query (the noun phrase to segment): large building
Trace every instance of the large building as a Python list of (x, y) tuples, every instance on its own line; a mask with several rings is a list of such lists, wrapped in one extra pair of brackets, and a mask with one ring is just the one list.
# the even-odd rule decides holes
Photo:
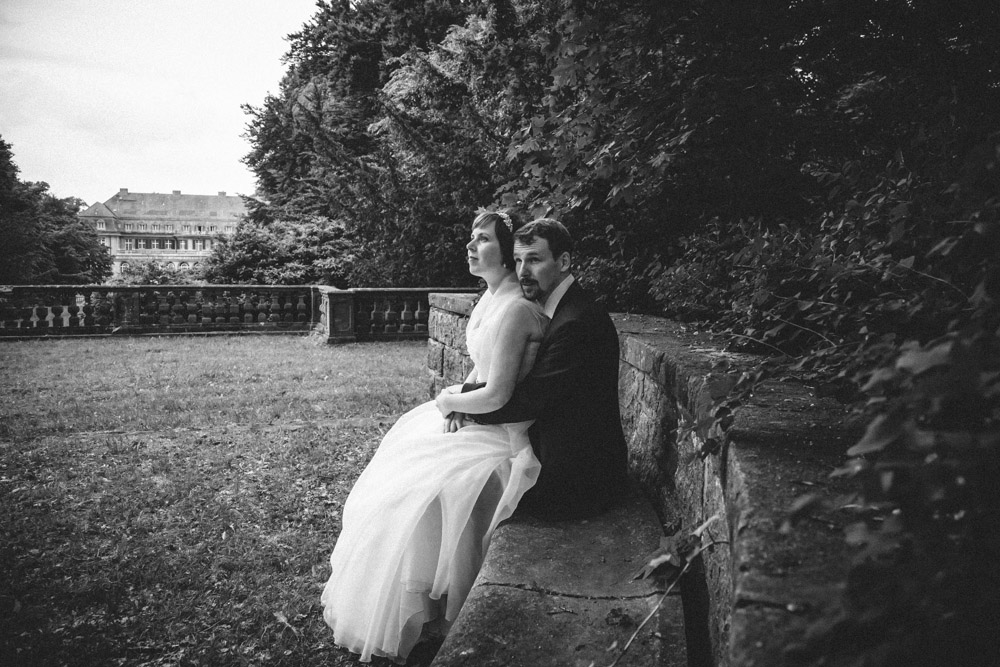
[(81, 219), (90, 223), (96, 230), (102, 243), (110, 248), (114, 274), (120, 274), (124, 268), (154, 261), (163, 266), (181, 270), (194, 268), (210, 254), (214, 243), (221, 237), (233, 234), (238, 220), (246, 211), (243, 198), (220, 192), (216, 195), (187, 195), (175, 190), (170, 194), (148, 193), (131, 193), (123, 187), (118, 193), (103, 203), (94, 204), (79, 214)]

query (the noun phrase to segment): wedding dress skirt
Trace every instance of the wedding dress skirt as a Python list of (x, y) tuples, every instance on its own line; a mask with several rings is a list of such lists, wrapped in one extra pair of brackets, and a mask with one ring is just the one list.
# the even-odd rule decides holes
[(489, 426), (472, 424), (454, 433), (443, 434), (443, 419), (432, 401), (405, 413), (386, 435), (374, 457), (358, 479), (345, 504), (341, 532), (330, 559), (332, 572), (322, 594), (325, 621), (333, 628), (335, 643), (359, 654), (364, 663), (374, 654), (403, 661), (418, 640), (425, 624), (435, 621), (447, 627), (455, 618), (465, 600), (482, 563), (494, 527), (512, 514), (522, 496), (535, 482), (541, 468), (530, 447), (527, 432), (530, 422)]

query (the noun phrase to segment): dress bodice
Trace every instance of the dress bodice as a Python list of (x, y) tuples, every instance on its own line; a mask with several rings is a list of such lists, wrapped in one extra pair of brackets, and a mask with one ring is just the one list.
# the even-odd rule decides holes
[[(516, 280), (512, 278), (503, 282), (494, 293), (485, 292), (473, 310), (466, 331), (466, 344), (476, 369), (477, 381), (484, 382), (488, 380), (494, 345), (505, 313), (514, 303), (528, 304), (537, 319), (539, 333), (544, 331), (547, 319), (540, 308), (536, 303), (526, 301)], [(529, 345), (520, 363), (518, 379), (523, 379), (533, 364), (540, 340), (533, 340)]]

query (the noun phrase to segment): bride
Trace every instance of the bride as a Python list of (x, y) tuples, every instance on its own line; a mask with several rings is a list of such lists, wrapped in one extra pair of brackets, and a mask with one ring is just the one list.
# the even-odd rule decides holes
[(513, 267), (513, 221), (506, 212), (480, 212), (475, 219), (467, 248), (470, 273), (484, 279), (488, 287), (471, 314), (466, 336), (474, 368), (466, 382), (487, 382), (483, 388), (461, 394), (461, 384), (444, 389), (435, 401), (415, 407), (396, 422), (357, 481), (344, 506), (341, 532), (330, 559), (332, 573), (321, 596), (325, 621), (333, 629), (335, 642), (369, 661), (372, 654), (403, 662), (423, 632), (446, 632), (470, 592), (496, 525), (511, 515), (522, 495), (535, 483), (540, 469), (526, 434), (530, 422), (483, 426), (474, 423), (457, 430), (454, 413), (485, 413), (505, 405), (517, 381), (530, 369), (547, 322), (538, 305), (523, 298)]

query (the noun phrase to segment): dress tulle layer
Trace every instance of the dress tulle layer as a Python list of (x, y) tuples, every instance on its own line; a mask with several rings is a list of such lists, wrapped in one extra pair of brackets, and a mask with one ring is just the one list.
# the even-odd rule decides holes
[(535, 483), (540, 467), (527, 439), (527, 423), (492, 426), (471, 425), (451, 434), (442, 433), (443, 421), (433, 401), (407, 412), (390, 430), (348, 497), (343, 510), (343, 529), (330, 559), (332, 572), (322, 595), (324, 618), (334, 631), (334, 641), (368, 661), (372, 655), (403, 659), (415, 645), (426, 623), (453, 621), (471, 589), (496, 525), (511, 515), (522, 495)]

